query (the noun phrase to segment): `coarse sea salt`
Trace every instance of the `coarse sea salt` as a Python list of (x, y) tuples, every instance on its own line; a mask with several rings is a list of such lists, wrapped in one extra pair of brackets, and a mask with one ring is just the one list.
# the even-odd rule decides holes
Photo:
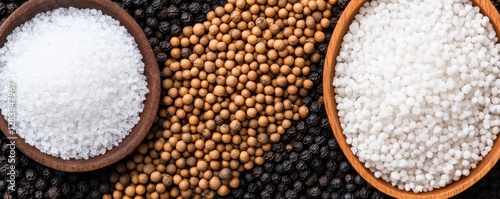
[(424, 192), (443, 187), (455, 180), (468, 175), (491, 150), (500, 130), (500, 67), (500, 62), (498, 38), (488, 18), (480, 13), (480, 9), (467, 0), (419, 0), (409, 1), (387, 0), (375, 0), (365, 3), (356, 16), (344, 38), (337, 61), (333, 83), (335, 89), (338, 114), (344, 133), (351, 146), (353, 152), (377, 178), (381, 178), (402, 190), (417, 192)]
[(14, 98), (15, 104), (15, 132), (28, 143), (44, 153), (64, 159), (86, 159), (103, 154), (121, 142), (139, 121), (139, 114), (143, 111), (145, 96), (148, 92), (142, 57), (134, 39), (117, 20), (94, 9), (79, 9), (71, 7), (57, 9), (39, 14), (18, 27), (7, 37), (7, 41), (0, 50), (0, 107), (3, 116), (7, 115), (9, 83), (15, 86)]

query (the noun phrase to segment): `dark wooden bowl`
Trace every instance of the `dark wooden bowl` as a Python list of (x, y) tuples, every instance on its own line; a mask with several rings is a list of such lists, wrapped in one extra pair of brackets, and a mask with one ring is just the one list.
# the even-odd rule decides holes
[[(336, 26), (331, 39), (326, 56), (323, 77), (324, 99), (325, 106), (328, 118), (335, 137), (346, 157), (360, 175), (369, 183), (379, 190), (390, 196), (397, 198), (449, 198), (463, 191), (471, 186), (479, 180), (493, 167), (500, 157), (500, 138), (495, 140), (493, 147), (489, 153), (483, 160), (478, 163), (476, 168), (471, 170), (470, 174), (442, 188), (427, 192), (417, 193), (401, 190), (380, 178), (376, 178), (372, 172), (363, 166), (365, 165), (359, 161), (358, 157), (354, 155), (350, 149), (351, 146), (346, 142), (346, 138), (342, 131), (338, 115), (337, 104), (335, 100), (335, 95), (334, 88), (332, 84), (335, 75), (336, 57), (338, 56), (344, 36), (347, 32), (352, 21), (359, 10), (367, 0), (352, 0), (347, 7), (341, 16)], [(496, 32), (498, 38), (500, 31), (500, 16), (498, 12), (489, 0), (472, 0), (473, 4), (479, 7), (483, 15), (488, 16)]]
[(8, 124), (4, 118), (0, 116), (0, 129), (10, 140), (15, 141), (16, 147), (26, 155), (39, 163), (54, 169), (70, 172), (81, 172), (99, 169), (115, 163), (129, 154), (138, 146), (145, 137), (150, 129), (155, 118), (159, 106), (160, 94), (160, 77), (158, 65), (155, 56), (147, 39), (142, 30), (132, 17), (124, 10), (116, 4), (108, 0), (31, 0), (21, 6), (7, 18), (0, 28), (0, 48), (5, 44), (7, 36), (18, 26), (29, 20), (39, 13), (48, 11), (63, 7), (90, 8), (97, 9), (119, 21), (128, 31), (134, 38), (143, 57), (142, 61), (145, 63), (145, 74), (149, 91), (144, 102), (145, 106), (143, 111), (140, 115), (140, 121), (134, 127), (128, 136), (124, 138), (120, 144), (102, 155), (90, 158), (86, 160), (82, 159), (72, 159), (66, 160), (43, 153), (36, 148), (28, 144), (20, 137), (16, 134), (12, 135), (9, 134)]

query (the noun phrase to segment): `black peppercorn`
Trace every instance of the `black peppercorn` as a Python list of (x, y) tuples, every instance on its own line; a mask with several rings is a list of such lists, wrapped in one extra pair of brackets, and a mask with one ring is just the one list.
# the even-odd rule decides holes
[(160, 48), (165, 52), (170, 51), (172, 48), (171, 43), (165, 40), (163, 42), (162, 40), (159, 44)]
[(134, 12), (134, 18), (136, 19), (140, 19), (144, 17), (144, 10), (142, 9), (136, 9)]
[(300, 172), (299, 175), (300, 179), (302, 180), (306, 180), (309, 176), (311, 174), (311, 170), (304, 170)]
[(306, 123), (311, 126), (314, 126), (318, 124), (319, 122), (319, 117), (314, 113), (310, 113), (308, 117), (306, 119)]
[(307, 190), (307, 196), (312, 198), (316, 198), (320, 196), (321, 194), (321, 190), (317, 187), (313, 187), (308, 189)]
[(27, 167), (31, 162), (28, 157), (23, 155), (23, 157), (22, 155), (19, 159), (19, 162), (21, 167)]
[(254, 194), (248, 192), (244, 194), (243, 199), (255, 199), (256, 198)]
[(323, 129), (327, 129), (325, 130), (329, 131), (331, 130), (329, 120), (328, 122), (328, 118), (322, 118), (321, 121), (321, 128)]
[[(313, 136), (318, 136), (322, 134), (321, 128), (318, 126), (312, 126), (308, 129), (308, 133)], [(318, 120), (314, 120), (319, 123), (319, 120), (320, 122), (319, 116), (315, 118)]]
[(313, 169), (317, 171), (323, 171), (324, 169), (324, 165), (323, 167), (322, 161), (321, 161), (318, 159), (314, 159), (309, 162), (309, 166)]
[(274, 170), (275, 168), (275, 172), (280, 174), (283, 173), (283, 169), (282, 164), (276, 164)]
[(151, 28), (155, 28), (158, 23), (157, 19), (152, 17), (148, 17), (150, 18), (147, 18), (146, 23), (147, 26)]
[[(159, 13), (166, 14), (165, 17), (172, 18), (177, 16), (180, 15), (180, 9), (174, 5), (170, 5), (170, 6), (166, 8), (167, 9), (162, 9)], [(165, 13), (162, 13), (163, 10), (164, 10)]]
[(52, 177), (52, 171), (48, 168), (44, 168), (42, 171), (42, 175), (44, 178), (45, 179), (50, 179), (48, 178)]
[(151, 17), (149, 16), (154, 16), (155, 12), (155, 10), (152, 6), (148, 6), (148, 8), (147, 6), (145, 10), (144, 13), (145, 11), (145, 16)]
[(271, 199), (272, 197), (272, 192), (268, 191), (269, 190), (265, 190), (263, 191), (262, 191), (260, 195), (261, 199)]
[(309, 187), (315, 184), (316, 182), (317, 180), (318, 182), (318, 177), (316, 173), (312, 173), (307, 179), (306, 178), (305, 185)]
[(244, 175), (244, 179), (249, 182), (253, 180), (254, 178), (254, 177), (251, 173), (247, 173)]
[(317, 47), (319, 52), (322, 53), (326, 53), (326, 52), (328, 48), (328, 44), (326, 43), (322, 43), (317, 46), (319, 47)]
[(342, 199), (354, 199), (354, 195), (352, 193), (348, 192), (349, 193), (345, 193), (342, 197)]
[(57, 176), (54, 177), (52, 177), (50, 181), (51, 185), (54, 186), (59, 186), (61, 184), (62, 180), (63, 179)]
[(189, 4), (185, 2), (179, 4), (179, 8), (181, 12), (187, 12), (189, 7)]
[(6, 4), (2, 2), (0, 2), (0, 15), (4, 14), (6, 11)]
[(161, 20), (167, 18), (169, 16), (168, 9), (169, 8), (164, 7), (162, 8), (156, 13), (156, 17)]
[(352, 192), (356, 189), (356, 185), (352, 183), (347, 183), (349, 184), (345, 184), (347, 185), (345, 186), (347, 191), (350, 192)]
[(194, 17), (194, 22), (197, 23), (201, 23), (207, 20), (206, 16), (204, 15), (206, 14), (196, 14)]
[(270, 162), (265, 162), (263, 166), (265, 171), (267, 172), (271, 172), (274, 168), (274, 164)]
[(313, 140), (312, 136), (310, 135), (305, 135), (302, 141), (303, 144), (308, 146), (312, 144)]
[(350, 167), (348, 163), (344, 161), (342, 161), (339, 165), (339, 167), (340, 171), (345, 173), (346, 172), (348, 171)]
[(176, 36), (180, 35), (181, 31), (182, 31), (179, 25), (177, 24), (173, 24), (171, 27), (170, 33), (174, 36)]
[(319, 157), (322, 159), (326, 158), (328, 155), (329, 151), (327, 147), (325, 146), (321, 147), (320, 150)]
[(274, 162), (279, 163), (280, 163), (284, 160), (284, 156), (282, 154), (278, 153), (277, 152), (274, 156)]
[(59, 198), (60, 192), (59, 188), (55, 187), (51, 187), (46, 193), (47, 194), (46, 197), (51, 199), (55, 199)]
[(243, 194), (243, 190), (238, 188), (237, 189), (233, 189), (232, 192), (232, 196), (235, 198), (242, 198)]
[[(181, 57), (184, 58), (188, 58), (192, 53), (192, 49), (190, 48), (182, 48), (181, 51)], [(223, 122), (223, 120), (219, 120), (222, 122)]]
[(263, 173), (263, 168), (260, 166), (258, 166), (254, 168), (252, 172), (252, 174), (253, 174), (255, 178), (260, 177)]
[(159, 41), (157, 38), (153, 37), (152, 37), (148, 39), (150, 44), (150, 45), (154, 46), (158, 45)]
[(365, 181), (364, 180), (359, 174), (356, 174), (354, 178), (354, 182), (358, 185), (363, 185)]
[(162, 0), (153, 0), (151, 3), (152, 8), (156, 11), (156, 10), (160, 9), (163, 5)]
[(298, 152), (297, 154), (294, 150), (293, 152), (290, 153), (288, 157), (289, 160), (293, 163), (295, 163), (299, 158)]
[(155, 37), (161, 40), (162, 39), (164, 34), (159, 31), (156, 31), (154, 37)]
[(302, 152), (300, 156), (301, 160), (306, 161), (307, 161), (311, 160), (313, 156), (312, 155), (310, 150), (306, 150)]
[(151, 36), (153, 34), (153, 30), (149, 27), (145, 27), (143, 30), (143, 31), (147, 37)]
[(309, 150), (311, 153), (316, 155), (319, 154), (320, 150), (320, 148), (318, 144), (316, 143), (312, 144), (311, 144), (309, 148)]
[(43, 192), (40, 190), (36, 190), (34, 194), (34, 198), (37, 199), (42, 199), (43, 197)]
[(188, 7), (188, 11), (192, 13), (199, 13), (201, 10), (201, 4), (197, 2), (193, 2), (189, 4)]
[(31, 181), (35, 180), (35, 179), (37, 176), (36, 172), (34, 170), (30, 169), (29, 168), (26, 172), (25, 170), (25, 176), (26, 180)]
[(47, 186), (47, 185), (46, 181), (42, 178), (38, 178), (37, 180), (36, 178), (35, 185), (34, 183), (36, 189), (42, 190), (46, 188)]
[(284, 162), (283, 160), (282, 167), (283, 172), (291, 172), (293, 168), (293, 166), (291, 162), (287, 160), (285, 160)]
[(184, 25), (191, 24), (193, 21), (193, 17), (191, 13), (186, 12), (182, 12), (180, 19), (181, 21)]
[(341, 179), (336, 177), (337, 178), (333, 178), (330, 182), (330, 186), (332, 186), (334, 188), (340, 188), (342, 185), (342, 181)]
[(6, 6), (6, 10), (8, 14), (9, 12), (9, 14), (14, 12), (14, 10), (19, 6), (15, 3), (11, 2), (12, 3), (7, 3)]
[(272, 176), (270, 174), (266, 172), (267, 173), (263, 173), (260, 177), (260, 181), (264, 183), (268, 183), (271, 179), (270, 177)]
[(302, 171), (306, 169), (307, 167), (307, 165), (304, 161), (300, 160), (298, 161), (300, 162), (297, 162), (296, 166), (295, 166), (298, 171)]
[(201, 7), (201, 12), (206, 13), (210, 11), (211, 9), (212, 11), (212, 9), (211, 5), (207, 3), (203, 3)]
[(276, 184), (279, 183), (280, 177), (280, 175), (276, 173), (272, 173), (271, 176), (271, 181)]
[[(282, 193), (286, 191), (287, 190), (287, 186), (285, 184), (281, 183), (280, 182), (277, 186), (277, 191), (280, 193)], [(283, 177), (285, 177), (284, 175)]]
[(329, 140), (328, 141), (328, 145), (329, 149), (333, 150), (338, 148), (338, 143), (335, 141), (337, 140), (331, 139)]
[(355, 198), (368, 198), (369, 196), (369, 192), (366, 187), (363, 187), (361, 188), (355, 192), (355, 195), (354, 193)]
[(102, 197), (102, 195), (99, 191), (95, 190), (94, 190), (89, 193), (91, 194), (89, 194), (92, 199), (97, 199)]
[(316, 72), (312, 72), (309, 76), (308, 78), (312, 81), (313, 81), (314, 85), (318, 85), (320, 84), (322, 79), (321, 76), (322, 78), (321, 74)]
[(61, 194), (64, 195), (68, 195), (71, 191), (71, 186), (70, 188), (69, 184), (65, 183), (62, 183), (60, 187)]
[(320, 186), (323, 187), (327, 186), (329, 182), (329, 180), (327, 176), (325, 175), (324, 175), (320, 177), (318, 181)]
[(330, 197), (332, 199), (338, 199), (342, 196), (337, 192), (333, 192)]
[(285, 144), (281, 142), (277, 142), (279, 143), (274, 143), (272, 146), (272, 151), (275, 152), (283, 152), (285, 149)]
[(252, 193), (256, 192), (256, 191), (258, 188), (256, 184), (254, 183), (249, 183), (247, 187), (247, 191), (250, 193)]
[(18, 187), (16, 191), (17, 191), (17, 198), (22, 199), (23, 199), (27, 198), (28, 194), (27, 190), (23, 187)]
[(166, 53), (161, 52), (157, 54), (157, 61), (159, 62), (163, 62), (167, 60), (167, 56)]
[(158, 26), (158, 30), (162, 33), (167, 33), (171, 27), (171, 24), (167, 21), (162, 21), (160, 22), (159, 22)]

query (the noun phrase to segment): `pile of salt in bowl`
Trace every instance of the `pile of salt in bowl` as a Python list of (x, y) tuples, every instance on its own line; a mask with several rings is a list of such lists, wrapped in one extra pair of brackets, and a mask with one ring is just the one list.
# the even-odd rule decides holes
[(179, 37), (174, 37), (169, 41), (173, 48), (170, 53), (172, 58), (166, 61), (162, 71), (164, 94), (162, 102), (164, 106), (159, 112), (163, 128), (157, 130), (152, 137), (139, 147), (138, 153), (147, 157), (137, 156), (123, 164), (117, 166), (117, 173), (110, 177), (117, 187), (112, 197), (153, 197), (212, 198), (218, 195), (228, 195), (231, 189), (239, 186), (240, 173), (251, 169), (256, 165), (264, 164), (263, 154), (271, 149), (271, 144), (276, 143), (291, 125), (293, 121), (306, 118), (309, 112), (308, 107), (301, 105), (301, 98), (307, 95), (314, 82), (306, 78), (310, 72), (309, 65), (320, 62), (320, 56), (314, 45), (325, 40), (324, 29), (330, 26), (329, 18), (331, 14), (332, 3), (323, 0), (307, 1), (297, 1), (275, 0), (269, 1), (233, 0), (207, 14), (208, 21), (185, 27)]
[(500, 129), (500, 60), (498, 39), (489, 19), (481, 14), (478, 7), (472, 5), (472, 2), (459, 0), (441, 1), (419, 0), (410, 2), (382, 0), (366, 2), (350, 26), (349, 31), (344, 37), (333, 82), (335, 89), (338, 113), (343, 130), (352, 151), (376, 176), (403, 190), (417, 192), (424, 192), (443, 187), (455, 180), (468, 175), (490, 151)]
[[(7, 41), (0, 50), (0, 92), (0, 107), (4, 116), (8, 115), (11, 108), (15, 109), (15, 120), (14, 131), (28, 143), (44, 153), (64, 159), (85, 159), (103, 154), (121, 142), (139, 120), (139, 115), (144, 107), (145, 95), (148, 91), (142, 58), (134, 39), (118, 21), (94, 9), (60, 8), (47, 12), (41, 13), (18, 27), (7, 37)], [(7, 95), (13, 86), (15, 96)]]

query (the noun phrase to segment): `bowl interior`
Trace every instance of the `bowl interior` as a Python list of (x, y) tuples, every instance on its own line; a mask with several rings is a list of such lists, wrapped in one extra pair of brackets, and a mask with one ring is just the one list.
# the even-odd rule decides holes
[(143, 111), (140, 115), (140, 121), (134, 127), (128, 136), (124, 138), (120, 144), (102, 155), (90, 158), (86, 160), (80, 159), (79, 160), (73, 159), (65, 160), (41, 152), (36, 148), (28, 144), (20, 137), (16, 134), (12, 135), (9, 134), (8, 124), (4, 117), (0, 117), (0, 129), (11, 141), (15, 141), (16, 147), (26, 155), (39, 163), (57, 170), (72, 172), (80, 172), (94, 170), (110, 165), (116, 162), (132, 152), (141, 142), (147, 134), (155, 118), (159, 104), (160, 94), (160, 76), (157, 61), (149, 43), (141, 28), (129, 14), (115, 3), (105, 0), (81, 0), (77, 1), (71, 0), (34, 0), (27, 2), (20, 7), (4, 22), (0, 28), (0, 47), (2, 47), (6, 41), (6, 37), (18, 26), (29, 20), (39, 13), (48, 11), (63, 7), (92, 8), (97, 9), (119, 21), (128, 31), (134, 38), (143, 57), (142, 61), (145, 63), (145, 74), (149, 91), (144, 102), (145, 107)]
[[(336, 26), (330, 42), (326, 56), (325, 67), (323, 74), (323, 78), (324, 98), (327, 115), (335, 137), (346, 157), (360, 175), (369, 183), (379, 190), (387, 194), (396, 198), (449, 198), (463, 191), (471, 186), (485, 175), (494, 165), (500, 157), (500, 139), (496, 139), (493, 147), (490, 153), (478, 164), (476, 168), (472, 170), (469, 176), (463, 177), (458, 181), (453, 182), (445, 187), (428, 192), (418, 193), (404, 191), (397, 188), (382, 179), (376, 178), (373, 173), (364, 166), (355, 155), (351, 152), (350, 147), (346, 142), (346, 138), (343, 133), (337, 112), (337, 104), (335, 100), (334, 88), (332, 84), (335, 72), (336, 58), (340, 50), (344, 35), (348, 32), (349, 26), (360, 9), (367, 0), (351, 0), (351, 1), (341, 16)], [(488, 16), (498, 36), (500, 32), (500, 15), (490, 1), (476, 0), (472, 0), (474, 5), (479, 6), (483, 15)]]

